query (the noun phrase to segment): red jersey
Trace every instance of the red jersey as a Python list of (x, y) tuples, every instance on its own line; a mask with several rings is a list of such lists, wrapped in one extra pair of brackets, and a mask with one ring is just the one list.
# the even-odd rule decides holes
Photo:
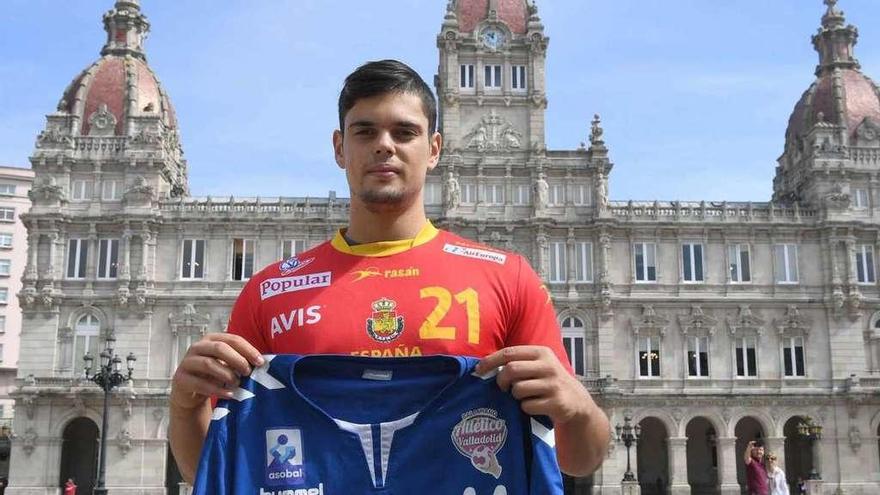
[(539, 345), (551, 348), (568, 370), (572, 369), (562, 345), (559, 327), (548, 291), (523, 257), (478, 244), (437, 228), (428, 223), (414, 239), (349, 246), (340, 232), (331, 240), (289, 259), (265, 268), (250, 279), (235, 302), (227, 332), (241, 335), (262, 353), (324, 353), (387, 357), (445, 354), (482, 357), (502, 348), (517, 345)]

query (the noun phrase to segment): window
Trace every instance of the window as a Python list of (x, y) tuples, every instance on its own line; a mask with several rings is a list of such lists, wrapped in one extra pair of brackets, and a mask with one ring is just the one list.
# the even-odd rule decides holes
[(282, 248), (282, 258), (286, 260), (291, 257), (303, 252), (306, 250), (306, 241), (301, 239), (297, 239), (295, 240), (287, 240), (283, 241)]
[(757, 377), (757, 372), (756, 365), (757, 361), (756, 354), (756, 337), (745, 337), (736, 339), (736, 377)]
[(11, 260), (7, 259), (0, 259), (0, 276), (8, 276), (10, 275), (11, 265)]
[(119, 239), (101, 239), (99, 242), (99, 256), (97, 272), (97, 278), (102, 279), (114, 279), (117, 277), (118, 257)]
[(527, 89), (526, 80), (526, 66), (522, 65), (514, 65), (510, 68), (512, 69), (511, 88), (517, 90), (523, 90)]
[(703, 274), (703, 248), (702, 244), (696, 243), (684, 243), (682, 246), (682, 273), (684, 282), (700, 282), (704, 281)]
[(500, 89), (502, 85), (502, 65), (486, 65), (484, 68), (484, 73), (485, 77), (484, 82), (484, 88)]
[(179, 332), (177, 338), (177, 359), (173, 366), (176, 370), (177, 366), (183, 358), (191, 345), (196, 342), (199, 341), (202, 336), (199, 332)]
[(470, 183), (464, 183), (462, 186), (462, 191), (461, 202), (464, 204), (472, 204), (477, 202), (477, 191), (476, 184)]
[(79, 318), (74, 328), (74, 352), (72, 357), (73, 361), (72, 365), (75, 375), (82, 375), (84, 367), (83, 357), (87, 352), (96, 360), (95, 363), (100, 363), (99, 352), (99, 343), (100, 323), (98, 319), (91, 314), (86, 314)]
[(67, 267), (67, 278), (74, 279), (83, 279), (86, 275), (86, 268), (88, 256), (88, 239), (70, 239), (68, 244)]
[(530, 186), (526, 184), (519, 184), (515, 186), (513, 202), (514, 204), (523, 205), (530, 203)]
[(15, 209), (11, 207), (0, 207), (0, 221), (7, 222), (15, 222)]
[(16, 187), (14, 184), (0, 184), (0, 195), (5, 196), (11, 196), (15, 195)]
[(10, 233), (0, 233), (0, 248), (11, 248), (12, 246), (13, 235)]
[(564, 205), (565, 199), (565, 188), (564, 184), (551, 184), (549, 190), (549, 205)]
[(750, 252), (748, 244), (736, 244), (728, 246), (729, 273), (731, 282), (738, 283), (743, 283), (750, 282)]
[(703, 336), (699, 337), (688, 337), (688, 351), (687, 355), (688, 365), (688, 375), (691, 377), (709, 377), (709, 341), (708, 337)]
[(567, 317), (563, 319), (562, 327), (563, 345), (576, 375), (584, 376), (586, 371), (585, 354), (585, 329), (583, 321), (579, 318), (575, 317)]
[(504, 186), (501, 184), (488, 184), (484, 186), (484, 196), (486, 204), (495, 204), (495, 205), (504, 203)]
[(587, 242), (577, 242), (575, 245), (575, 257), (576, 281), (581, 282), (593, 282), (592, 259), (592, 244)]
[(798, 283), (797, 253), (797, 245), (793, 244), (781, 244), (775, 246), (775, 261), (776, 283)]
[(875, 273), (873, 255), (873, 247), (869, 245), (860, 245), (856, 247), (855, 257), (856, 257), (855, 263), (857, 282), (865, 284), (871, 284), (875, 283)]
[(474, 88), (474, 75), (475, 69), (473, 64), (461, 64), (460, 67), (460, 88)]
[(91, 200), (93, 193), (93, 182), (88, 180), (73, 180), (71, 184), (71, 198), (74, 200)]
[(0, 315), (0, 334), (4, 334), (6, 329), (6, 316), (4, 315)]
[(427, 205), (438, 205), (442, 203), (442, 189), (441, 184), (437, 183), (429, 183), (425, 185), (424, 194), (424, 203)]
[(104, 180), (102, 186), (102, 200), (109, 201), (120, 200), (122, 195), (122, 180)]
[(7, 304), (8, 302), (8, 288), (0, 288), (0, 304)]
[(660, 377), (660, 354), (659, 337), (651, 336), (644, 336), (639, 338), (639, 346), (638, 357), (639, 373), (640, 377)]
[(574, 204), (580, 206), (585, 205), (589, 205), (591, 200), (590, 196), (590, 189), (587, 185), (583, 184), (577, 184), (574, 189), (574, 196), (573, 200)]
[(805, 362), (803, 336), (787, 337), (783, 338), (783, 359), (784, 375), (787, 377), (801, 377), (805, 376)]
[(232, 268), (232, 280), (247, 280), (253, 275), (254, 261), (255, 241), (251, 239), (233, 239), (233, 245)]
[(635, 280), (638, 282), (656, 282), (656, 272), (655, 257), (656, 245), (653, 243), (635, 243), (634, 248)]
[(202, 279), (204, 276), (205, 240), (183, 240), (183, 251), (181, 267), (181, 279)]
[(560, 283), (566, 281), (566, 242), (550, 242), (550, 272), (549, 281), (552, 283)]
[(853, 200), (853, 204), (854, 208), (859, 209), (864, 209), (870, 207), (868, 193), (867, 189), (863, 188), (854, 188), (852, 191)]

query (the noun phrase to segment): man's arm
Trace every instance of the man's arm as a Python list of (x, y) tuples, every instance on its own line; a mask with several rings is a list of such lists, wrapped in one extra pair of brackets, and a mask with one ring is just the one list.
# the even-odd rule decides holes
[(604, 459), (610, 439), (610, 426), (607, 416), (595, 403), (579, 381), (566, 370), (553, 351), (546, 347), (524, 345), (505, 348), (484, 358), (477, 367), (477, 373), (484, 373), (500, 366), (504, 366), (497, 376), (498, 385), (503, 390), (508, 391), (521, 402), (522, 409), (527, 414), (548, 416), (553, 422), (555, 430), (557, 457), (561, 470), (570, 476), (585, 476), (594, 472)]
[(745, 465), (749, 465), (752, 461), (751, 452), (754, 447), (755, 443), (754, 441), (750, 441), (747, 445), (744, 454), (744, 461)]
[(210, 397), (229, 398), (239, 383), (239, 377), (249, 375), (252, 366), (258, 366), (264, 363), (259, 351), (239, 335), (224, 333), (210, 333), (190, 347), (174, 374), (170, 399), (170, 411), (169, 438), (173, 455), (182, 476), (189, 483), (193, 482), (201, 451), (211, 418)]

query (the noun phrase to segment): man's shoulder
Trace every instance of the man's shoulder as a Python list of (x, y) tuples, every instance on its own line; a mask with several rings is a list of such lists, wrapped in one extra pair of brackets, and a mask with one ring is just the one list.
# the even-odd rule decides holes
[(304, 269), (320, 258), (326, 257), (327, 248), (330, 244), (330, 241), (324, 241), (314, 247), (302, 252), (284, 259), (277, 260), (265, 266), (251, 277), (251, 280), (257, 279), (264, 280), (272, 278), (290, 276)]

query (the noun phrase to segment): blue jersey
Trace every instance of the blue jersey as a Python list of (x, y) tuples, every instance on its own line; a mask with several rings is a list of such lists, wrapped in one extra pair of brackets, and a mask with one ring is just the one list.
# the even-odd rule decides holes
[(243, 380), (233, 399), (219, 401), (215, 409), (201, 456), (194, 486), (193, 495), (324, 495), (393, 494), (486, 495), (563, 494), (562, 482), (556, 459), (554, 433), (548, 419), (524, 415), (517, 400), (498, 388), (493, 375), (475, 376), (476, 359), (461, 357), (372, 358), (338, 355), (266, 355), (266, 363)]

